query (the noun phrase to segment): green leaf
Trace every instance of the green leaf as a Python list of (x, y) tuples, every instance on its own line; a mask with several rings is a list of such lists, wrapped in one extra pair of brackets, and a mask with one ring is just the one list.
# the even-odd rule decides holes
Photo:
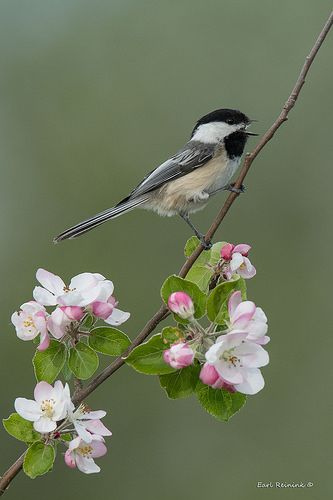
[(72, 434), (70, 433), (65, 433), (61, 434), (61, 439), (66, 442), (70, 442), (73, 438)]
[(196, 390), (196, 394), (201, 405), (207, 412), (216, 418), (221, 421), (227, 421), (246, 403), (246, 395), (239, 393), (231, 393), (223, 389), (214, 389), (206, 385), (199, 383)]
[(204, 292), (208, 292), (208, 286), (212, 277), (214, 273), (214, 269), (207, 265), (194, 265), (189, 271), (186, 276), (186, 279), (198, 285), (199, 288)]
[(41, 442), (34, 442), (28, 449), (25, 455), (23, 466), (23, 469), (26, 475), (33, 479), (46, 473), (52, 469), (55, 458), (55, 451), (53, 446), (45, 444)]
[[(173, 276), (168, 277), (162, 286), (161, 290), (161, 294), (163, 301), (167, 304), (170, 295), (175, 292), (181, 291), (187, 293), (191, 298), (194, 304), (195, 310), (194, 314), (195, 318), (200, 318), (205, 314), (206, 310), (206, 296), (200, 289), (196, 284), (175, 275), (171, 275)], [(188, 323), (188, 321), (181, 318), (178, 315), (174, 314), (176, 321), (183, 323)]]
[(84, 380), (90, 378), (94, 374), (98, 367), (99, 363), (99, 359), (97, 354), (93, 349), (82, 342), (78, 342), (74, 347), (70, 349), (70, 354), (68, 364), (70, 369), (77, 378)]
[(216, 287), (210, 294), (207, 301), (207, 315), (209, 319), (213, 322), (217, 324), (224, 324), (228, 316), (228, 300), (230, 296), (234, 291), (239, 290), (242, 292), (242, 298), (246, 300), (246, 287), (244, 279), (237, 276), (231, 281), (223, 282)]
[(162, 340), (165, 345), (164, 350), (172, 344), (184, 339), (184, 333), (180, 328), (176, 327), (166, 327), (162, 329), (161, 337), (162, 335)]
[[(196, 236), (192, 236), (191, 238), (187, 240), (184, 250), (184, 254), (187, 258), (192, 255), (192, 254), (195, 250), (200, 244), (199, 240)], [(195, 263), (196, 264), (200, 264), (202, 265), (210, 260), (211, 252), (210, 250), (203, 250), (202, 252), (197, 259)]]
[(134, 349), (125, 360), (128, 365), (129, 365), (137, 371), (149, 375), (157, 375), (171, 373), (176, 370), (166, 363), (163, 358), (163, 351), (167, 349), (166, 345), (163, 341), (161, 334), (156, 334), (147, 341)]
[(62, 375), (65, 381), (68, 382), (71, 380), (73, 374), (68, 365), (68, 361), (67, 359), (62, 369)]
[[(224, 242), (216, 242), (210, 250), (202, 252), (189, 271), (186, 276), (186, 279), (198, 285), (203, 292), (207, 292), (209, 283), (214, 273), (214, 269), (217, 263), (219, 262), (221, 249), (226, 243)], [(199, 244), (198, 238), (194, 236), (187, 241), (184, 252), (186, 257), (190, 256)]]
[(87, 314), (84, 319), (83, 319), (81, 323), (81, 327), (86, 328), (84, 329), (90, 330), (94, 324), (96, 320), (94, 316), (88, 313)]
[(210, 263), (213, 267), (214, 266), (220, 261), (221, 257), (221, 251), (222, 247), (226, 245), (228, 243), (224, 242), (218, 242), (214, 244), (213, 245), (211, 249), (211, 254)]
[(66, 348), (64, 344), (55, 340), (51, 340), (50, 344), (47, 350), (43, 351), (36, 351), (32, 361), (33, 363), (35, 375), (37, 381), (45, 381), (49, 383), (53, 383), (63, 367), (66, 359)]
[(10, 435), (19, 440), (27, 443), (31, 443), (39, 439), (40, 439), (40, 434), (34, 430), (33, 426), (33, 422), (28, 421), (16, 413), (12, 413), (7, 419), (3, 419), (3, 424), (5, 429)]
[(92, 330), (89, 336), (89, 343), (90, 347), (99, 352), (107, 355), (114, 356), (119, 356), (130, 346), (131, 342), (127, 335), (115, 328), (109, 327), (97, 327)]
[(198, 380), (200, 369), (200, 364), (196, 364), (187, 367), (170, 374), (159, 376), (160, 384), (166, 392), (169, 398), (174, 399), (182, 398), (190, 396), (194, 391), (198, 382)]

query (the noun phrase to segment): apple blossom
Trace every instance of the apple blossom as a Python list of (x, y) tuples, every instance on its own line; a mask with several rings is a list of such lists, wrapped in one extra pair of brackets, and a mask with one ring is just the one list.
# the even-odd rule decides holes
[(223, 269), (223, 273), (227, 279), (230, 279), (234, 273), (238, 274), (245, 279), (249, 279), (256, 275), (256, 270), (248, 258), (248, 254), (251, 248), (248, 244), (239, 244), (235, 246), (232, 244), (228, 243), (222, 247), (221, 252), (221, 257), (226, 263)]
[(247, 339), (258, 344), (264, 345), (268, 343), (270, 339), (266, 334), (268, 329), (267, 318), (262, 309), (258, 307), (251, 301), (242, 301), (241, 295), (241, 291), (235, 291), (230, 297), (228, 303), (228, 309), (230, 320), (228, 327), (228, 332), (247, 332)]
[(40, 334), (40, 343), (37, 350), (45, 350), (49, 345), (50, 341), (47, 330), (47, 314), (45, 308), (41, 305), (34, 301), (29, 301), (29, 302), (22, 304), (19, 311), (12, 313), (11, 320), (16, 330), (17, 336), (24, 341), (32, 340)]
[(168, 299), (168, 306), (171, 311), (179, 316), (184, 319), (189, 319), (193, 317), (195, 311), (193, 302), (190, 296), (184, 292), (178, 291), (180, 292), (175, 292), (170, 295)]
[(76, 431), (82, 440), (89, 444), (94, 438), (94, 435), (103, 436), (110, 436), (112, 435), (111, 431), (104, 426), (100, 419), (106, 415), (106, 412), (102, 410), (92, 411), (82, 404), (74, 411), (74, 405), (70, 400), (68, 407), (68, 420), (73, 424)]
[(95, 463), (93, 459), (106, 455), (107, 449), (104, 443), (104, 439), (100, 436), (94, 436), (92, 441), (88, 443), (81, 439), (82, 437), (78, 436), (69, 442), (69, 447), (65, 454), (64, 458), (66, 465), (72, 468), (76, 467), (82, 472), (86, 474), (96, 473), (100, 472), (100, 467)]
[(227, 382), (221, 377), (213, 366), (206, 362), (201, 369), (199, 377), (201, 381), (205, 384), (210, 386), (215, 389), (222, 388), (230, 392), (236, 392), (235, 387)]
[(56, 429), (57, 425), (56, 423), (64, 418), (67, 414), (67, 405), (69, 398), (69, 388), (67, 383), (64, 387), (61, 381), (58, 380), (54, 383), (54, 387), (43, 380), (37, 384), (34, 391), (35, 400), (29, 400), (25, 398), (16, 398), (14, 405), (17, 413), (22, 417), (27, 420), (34, 422), (33, 425), (36, 431), (43, 433), (48, 433)]
[(194, 359), (194, 352), (188, 344), (184, 342), (179, 342), (174, 344), (168, 349), (163, 352), (163, 358), (165, 362), (175, 369), (179, 369), (183, 368), (192, 364)]
[(260, 391), (264, 386), (264, 380), (259, 368), (268, 364), (269, 360), (268, 353), (259, 345), (247, 340), (247, 333), (230, 333), (218, 338), (216, 343), (209, 348), (205, 355), (207, 362), (214, 367), (220, 377), (226, 382), (234, 386), (237, 391), (246, 394), (254, 394)]
[(71, 279), (69, 286), (66, 285), (60, 277), (43, 269), (38, 269), (36, 275), (37, 279), (43, 287), (38, 286), (34, 288), (33, 295), (35, 300), (45, 306), (51, 305), (72, 306), (76, 306), (83, 307), (95, 301), (104, 300), (113, 293), (113, 283), (100, 274), (96, 273), (83, 273), (76, 276)]

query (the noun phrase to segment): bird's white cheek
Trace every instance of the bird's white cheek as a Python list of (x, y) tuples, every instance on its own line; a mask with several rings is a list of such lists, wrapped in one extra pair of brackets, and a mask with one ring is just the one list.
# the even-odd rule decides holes
[(203, 143), (215, 143), (223, 140), (227, 136), (239, 129), (240, 125), (230, 125), (224, 122), (214, 122), (200, 125), (196, 131), (191, 139), (193, 141), (199, 141)]

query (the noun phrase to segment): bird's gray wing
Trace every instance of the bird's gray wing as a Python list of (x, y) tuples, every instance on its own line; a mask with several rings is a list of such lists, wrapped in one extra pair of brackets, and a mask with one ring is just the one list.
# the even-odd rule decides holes
[(214, 145), (209, 144), (205, 145), (195, 142), (190, 142), (181, 150), (146, 176), (142, 182), (131, 192), (129, 198), (137, 197), (157, 189), (167, 182), (174, 180), (191, 172), (195, 169), (204, 165), (211, 159), (214, 153)]

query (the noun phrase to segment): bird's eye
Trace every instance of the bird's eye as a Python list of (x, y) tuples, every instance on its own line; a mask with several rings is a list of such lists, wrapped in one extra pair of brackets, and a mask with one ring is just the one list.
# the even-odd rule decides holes
[(233, 125), (234, 123), (232, 119), (228, 119), (226, 120), (228, 124)]

